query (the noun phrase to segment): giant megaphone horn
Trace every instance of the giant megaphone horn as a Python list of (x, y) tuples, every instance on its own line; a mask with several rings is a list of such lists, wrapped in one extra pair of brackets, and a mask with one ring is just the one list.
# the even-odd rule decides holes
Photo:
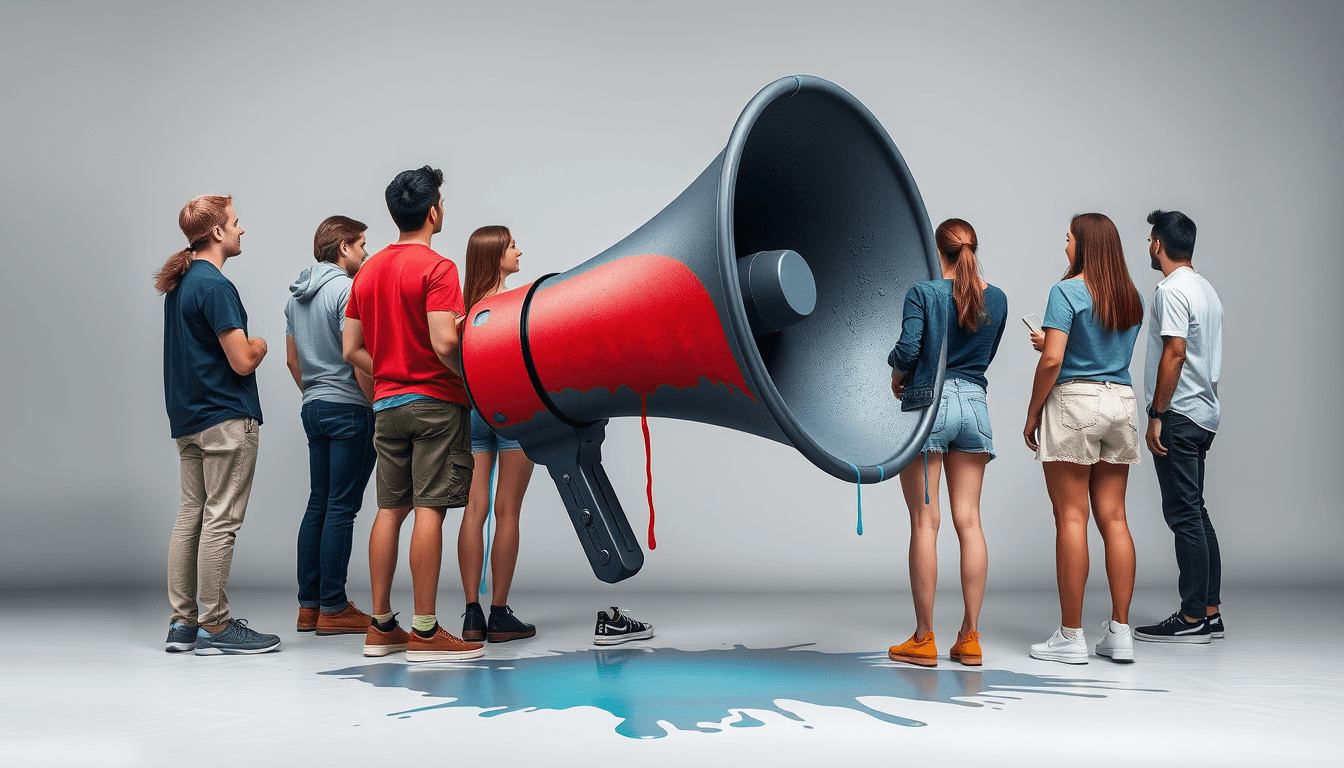
[(908, 286), (940, 274), (932, 231), (919, 191), (894, 143), (874, 116), (846, 90), (819, 78), (797, 75), (773, 82), (753, 98), (738, 119), (725, 149), (692, 184), (657, 216), (612, 247), (577, 267), (476, 303), (463, 325), (462, 362), (470, 393), (483, 418), (502, 436), (519, 441), (529, 457), (549, 470), (598, 579), (614, 583), (637, 573), (645, 557), (603, 469), (600, 450), (609, 417), (644, 415), (716, 424), (792, 445), (817, 466), (840, 479), (868, 484), (892, 477), (918, 453), (931, 429), (936, 406), (904, 413), (891, 393), (887, 355), (900, 331), (904, 295)]

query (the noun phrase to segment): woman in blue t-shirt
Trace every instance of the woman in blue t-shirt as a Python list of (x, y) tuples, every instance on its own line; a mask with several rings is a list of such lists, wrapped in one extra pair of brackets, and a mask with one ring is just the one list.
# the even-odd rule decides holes
[(972, 225), (956, 218), (942, 222), (934, 233), (944, 279), (920, 282), (907, 291), (900, 339), (888, 360), (893, 365), (893, 393), (903, 398), (906, 379), (925, 351), (934, 365), (944, 334), (947, 340), (947, 367), (934, 428), (923, 449), (924, 461), (911, 463), (899, 476), (911, 519), (909, 565), (917, 628), (909, 640), (888, 650), (891, 660), (935, 667), (937, 655), (932, 624), (937, 575), (936, 543), (939, 524), (938, 479), (945, 465), (952, 520), (960, 542), (964, 618), (949, 657), (966, 665), (979, 666), (982, 662), (977, 623), (985, 586), (988, 557), (978, 512), (985, 465), (994, 457), (986, 394), (986, 370), (998, 350), (1007, 313), (1006, 294), (981, 279), (976, 254), (979, 245)]
[(1088, 663), (1088, 652), (1081, 623), (1083, 597), (1088, 571), (1087, 524), (1090, 506), (1103, 539), (1112, 604), (1111, 620), (1102, 624), (1103, 636), (1096, 653), (1123, 662), (1133, 661), (1133, 639), (1127, 620), (1135, 573), (1134, 546), (1126, 523), (1125, 498), (1129, 465), (1140, 463), (1135, 417), (1136, 405), (1128, 369), (1143, 315), (1143, 302), (1129, 275), (1116, 226), (1105, 215), (1090, 213), (1073, 217), (1064, 250), (1070, 265), (1063, 279), (1050, 290), (1042, 333), (1032, 333), (1032, 345), (1041, 352), (1024, 430), (1025, 441), (1042, 463), (1055, 518), (1057, 570), (1062, 624), (1046, 642), (1031, 646), (1031, 657), (1074, 664)]

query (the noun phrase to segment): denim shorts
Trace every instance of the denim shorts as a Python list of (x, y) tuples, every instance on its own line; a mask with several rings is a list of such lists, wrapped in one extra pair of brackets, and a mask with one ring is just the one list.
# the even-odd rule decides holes
[(1140, 464), (1136, 417), (1136, 398), (1130, 386), (1113, 382), (1072, 380), (1056, 384), (1051, 390), (1044, 404), (1036, 458), (1041, 461), (1062, 461), (1091, 466), (1099, 461), (1115, 464)]
[(985, 388), (963, 379), (947, 378), (944, 384), (934, 427), (923, 449), (924, 452), (945, 453), (951, 450), (967, 453), (988, 453), (991, 460), (995, 457)]
[(516, 441), (500, 437), (489, 427), (476, 410), (472, 408), (471, 415), (471, 453), (491, 452), (496, 453), (507, 450), (521, 450), (520, 444)]

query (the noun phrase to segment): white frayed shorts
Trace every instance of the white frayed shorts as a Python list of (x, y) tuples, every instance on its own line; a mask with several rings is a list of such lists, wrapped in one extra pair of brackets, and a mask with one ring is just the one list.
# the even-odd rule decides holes
[(1112, 382), (1074, 380), (1057, 384), (1051, 390), (1044, 405), (1036, 459), (1042, 461), (1063, 461), (1087, 465), (1102, 461), (1114, 464), (1140, 464), (1136, 423), (1136, 400), (1131, 386)]

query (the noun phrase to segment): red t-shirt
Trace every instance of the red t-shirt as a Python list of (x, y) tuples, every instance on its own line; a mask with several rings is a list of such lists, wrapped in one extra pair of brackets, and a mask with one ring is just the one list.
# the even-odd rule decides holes
[(464, 384), (460, 376), (443, 365), (431, 347), (427, 313), (433, 311), (453, 312), (459, 319), (466, 313), (456, 265), (421, 243), (391, 244), (368, 259), (355, 276), (346, 310), (346, 317), (360, 320), (366, 346), (372, 357), (376, 399), (405, 394), (420, 394), (468, 407), (468, 400)]

